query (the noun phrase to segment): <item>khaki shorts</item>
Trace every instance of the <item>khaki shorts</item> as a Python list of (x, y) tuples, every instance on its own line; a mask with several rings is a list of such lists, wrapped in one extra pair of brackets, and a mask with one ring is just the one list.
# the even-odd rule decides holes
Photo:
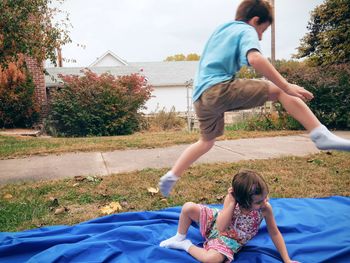
[(229, 111), (247, 109), (263, 105), (268, 99), (268, 89), (270, 82), (263, 80), (241, 79), (230, 80), (215, 85), (203, 92), (199, 99), (194, 102), (194, 106), (199, 123), (202, 138), (207, 141), (215, 138), (224, 134), (224, 112)]

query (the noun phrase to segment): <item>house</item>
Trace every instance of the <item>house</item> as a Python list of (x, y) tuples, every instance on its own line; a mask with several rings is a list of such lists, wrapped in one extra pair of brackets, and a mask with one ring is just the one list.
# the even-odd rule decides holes
[(91, 67), (97, 67), (122, 66), (128, 65), (128, 63), (112, 52), (113, 51), (108, 50), (100, 57), (96, 59), (93, 63), (88, 66)]
[[(127, 62), (116, 55), (112, 51), (108, 51), (101, 56), (88, 67), (58, 67), (46, 68), (47, 75), (45, 76), (46, 90), (50, 100), (50, 90), (63, 84), (58, 76), (59, 74), (66, 75), (83, 75), (82, 70), (87, 68), (98, 74), (102, 74), (107, 72), (113, 75), (118, 76), (129, 75), (135, 73), (145, 76), (149, 84), (153, 86), (152, 96), (146, 103), (146, 109), (142, 111), (147, 114), (155, 113), (163, 109), (169, 112), (173, 108), (182, 115), (192, 118), (193, 114), (192, 89), (192, 84), (198, 65), (198, 61), (157, 62)], [(251, 115), (263, 111), (271, 111), (271, 103), (267, 103), (264, 107), (260, 107), (252, 109), (225, 113), (225, 123), (239, 122)]]
[[(198, 63), (197, 61), (160, 62), (134, 62), (130, 63), (125, 61), (110, 51), (108, 51), (95, 61), (87, 68), (96, 73), (101, 74), (107, 72), (116, 76), (128, 75), (137, 73), (145, 76), (149, 84), (153, 87), (152, 96), (147, 102), (145, 113), (153, 113), (163, 109), (169, 111), (174, 107), (176, 111), (183, 112), (192, 111), (192, 97), (191, 82), (195, 75)], [(66, 75), (83, 75), (82, 71), (84, 67), (56, 67), (52, 68), (46, 68), (47, 75), (45, 77), (45, 81), (48, 92), (50, 95), (50, 89), (61, 85), (61, 81), (58, 76), (59, 74)]]

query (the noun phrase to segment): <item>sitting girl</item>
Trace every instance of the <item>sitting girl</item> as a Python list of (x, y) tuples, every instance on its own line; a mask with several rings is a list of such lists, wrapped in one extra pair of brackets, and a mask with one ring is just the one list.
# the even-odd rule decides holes
[[(269, 234), (284, 262), (294, 262), (289, 257), (284, 240), (276, 224), (271, 206), (268, 201), (268, 187), (262, 176), (253, 171), (247, 170), (242, 170), (232, 178), (232, 187), (228, 189), (228, 193), (225, 198), (223, 208), (221, 211), (217, 209), (190, 202), (185, 203), (182, 209), (180, 216), (177, 234), (170, 238), (161, 242), (159, 246), (170, 248), (184, 250), (201, 262), (229, 262), (233, 260), (235, 254), (251, 239), (257, 234), (260, 225), (263, 219), (265, 220)], [(191, 241), (186, 238), (186, 234), (193, 220), (199, 224), (201, 234), (206, 240), (202, 248), (193, 245)]]

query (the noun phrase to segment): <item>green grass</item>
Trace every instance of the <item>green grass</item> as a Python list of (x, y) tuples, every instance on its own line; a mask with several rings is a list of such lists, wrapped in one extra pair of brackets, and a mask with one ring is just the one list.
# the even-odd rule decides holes
[[(69, 152), (76, 152), (107, 151), (131, 149), (167, 147), (172, 145), (192, 143), (199, 139), (199, 134), (196, 132), (189, 133), (184, 131), (170, 131), (166, 132), (157, 132), (137, 133), (132, 135), (126, 136), (100, 137), (74, 138), (58, 138), (36, 137), (24, 137), (4, 136), (0, 135), (0, 159), (16, 158), (34, 155), (59, 154)], [(294, 131), (266, 131), (262, 132), (250, 131), (226, 131), (225, 135), (218, 140), (248, 138), (274, 136), (282, 136), (301, 133)]]
[[(49, 225), (74, 224), (101, 216), (100, 208), (113, 201), (119, 201), (123, 208), (122, 212), (130, 211), (155, 210), (167, 207), (181, 205), (188, 201), (203, 203), (221, 203), (229, 185), (233, 174), (241, 168), (253, 169), (261, 173), (269, 184), (271, 197), (321, 197), (337, 195), (350, 196), (350, 153), (337, 152), (327, 153), (324, 152), (306, 157), (287, 157), (265, 160), (253, 160), (230, 163), (203, 164), (194, 166), (187, 170), (182, 178), (177, 184), (170, 198), (164, 200), (160, 194), (151, 195), (147, 190), (148, 187), (156, 187), (159, 179), (168, 169), (146, 169), (134, 172), (117, 174), (101, 177), (103, 180), (93, 181), (86, 180), (77, 182), (74, 178), (70, 179), (12, 184), (0, 186), (0, 231), (17, 231)], [(61, 214), (55, 215), (55, 209), (64, 207), (68, 210)], [(53, 199), (57, 199), (59, 206), (53, 205)], [(10, 194), (12, 198), (4, 199)]]

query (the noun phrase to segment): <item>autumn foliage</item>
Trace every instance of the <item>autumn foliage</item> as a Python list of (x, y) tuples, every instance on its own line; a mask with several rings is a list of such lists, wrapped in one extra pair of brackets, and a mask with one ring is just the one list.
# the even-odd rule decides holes
[(337, 129), (341, 129), (350, 130), (350, 114), (349, 110), (350, 100), (350, 64), (344, 64), (314, 67), (310, 66), (306, 63), (295, 62), (291, 61), (287, 62), (283, 60), (276, 65), (280, 73), (291, 82), (299, 85), (314, 93), (314, 98), (308, 104), (311, 109), (321, 122), (330, 128)]
[(83, 76), (71, 75), (59, 77), (64, 81), (64, 86), (53, 93), (48, 121), (49, 130), (59, 136), (106, 136), (131, 134), (139, 129), (142, 115), (139, 111), (143, 108), (146, 102), (150, 98), (151, 92), (151, 88), (146, 82), (144, 77), (136, 74), (126, 76), (116, 77), (108, 73), (98, 75), (89, 70), (85, 70)]
[(26, 127), (30, 127), (39, 120), (39, 107), (36, 102), (34, 93), (35, 87), (31, 77), (25, 66), (23, 57), (20, 57), (17, 62), (10, 62), (6, 68), (1, 66), (0, 67), (0, 128)]

